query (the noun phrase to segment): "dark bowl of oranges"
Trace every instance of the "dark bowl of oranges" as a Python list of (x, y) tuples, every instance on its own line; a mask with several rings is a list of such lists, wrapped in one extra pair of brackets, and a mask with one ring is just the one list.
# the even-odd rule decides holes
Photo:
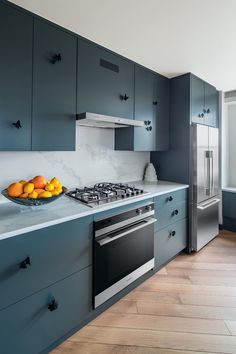
[(56, 177), (54, 177), (50, 180), (49, 180), (42, 176), (35, 176), (34, 178), (28, 181), (23, 180), (10, 184), (7, 188), (2, 191), (2, 195), (11, 201), (18, 204), (26, 206), (38, 206), (47, 204), (52, 202), (58, 199), (62, 196), (67, 192), (67, 188), (63, 186), (59, 179)]

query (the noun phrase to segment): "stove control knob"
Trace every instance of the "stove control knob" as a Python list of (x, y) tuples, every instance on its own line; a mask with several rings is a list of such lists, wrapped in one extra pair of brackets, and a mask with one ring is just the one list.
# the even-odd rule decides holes
[(148, 212), (152, 211), (152, 207), (153, 206), (149, 205), (147, 207), (146, 205), (146, 209)]
[(136, 210), (136, 214), (141, 215), (142, 214), (142, 210), (143, 209), (139, 208), (137, 209)]

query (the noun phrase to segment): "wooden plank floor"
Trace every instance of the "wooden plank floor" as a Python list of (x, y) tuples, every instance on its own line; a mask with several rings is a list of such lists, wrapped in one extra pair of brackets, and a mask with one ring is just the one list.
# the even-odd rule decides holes
[(190, 255), (182, 254), (151, 278), (142, 284), (84, 328), (79, 331), (50, 354), (165, 354), (229, 353), (236, 354), (236, 234), (228, 232), (222, 232), (220, 236), (215, 239), (197, 254)]

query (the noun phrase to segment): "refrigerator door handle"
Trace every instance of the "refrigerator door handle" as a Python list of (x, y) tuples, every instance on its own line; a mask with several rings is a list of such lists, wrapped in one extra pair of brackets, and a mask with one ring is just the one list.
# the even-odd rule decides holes
[(204, 210), (214, 205), (219, 203), (220, 201), (220, 199), (217, 198), (213, 199), (213, 200), (209, 202), (209, 201), (201, 205), (199, 205), (198, 204), (197, 209), (202, 210)]
[(206, 192), (206, 196), (210, 196), (211, 194), (210, 190), (211, 186), (211, 175), (210, 158), (210, 151), (208, 150), (205, 151), (206, 167), (206, 185), (205, 190)]
[(210, 151), (211, 167), (211, 184), (210, 195), (213, 196), (214, 192), (214, 160), (213, 151)]

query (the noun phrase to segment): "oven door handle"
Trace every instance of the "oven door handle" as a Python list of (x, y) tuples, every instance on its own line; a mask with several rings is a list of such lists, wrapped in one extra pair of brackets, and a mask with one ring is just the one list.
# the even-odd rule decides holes
[(147, 226), (156, 222), (158, 220), (154, 218), (151, 218), (147, 220), (141, 220), (145, 222), (146, 223), (138, 226), (136, 226), (134, 227), (124, 232), (123, 232), (116, 236), (111, 237), (107, 237), (100, 240), (96, 240), (97, 244), (98, 242), (100, 246), (102, 246), (108, 243), (113, 242), (113, 241), (123, 237), (133, 232), (143, 228)]

